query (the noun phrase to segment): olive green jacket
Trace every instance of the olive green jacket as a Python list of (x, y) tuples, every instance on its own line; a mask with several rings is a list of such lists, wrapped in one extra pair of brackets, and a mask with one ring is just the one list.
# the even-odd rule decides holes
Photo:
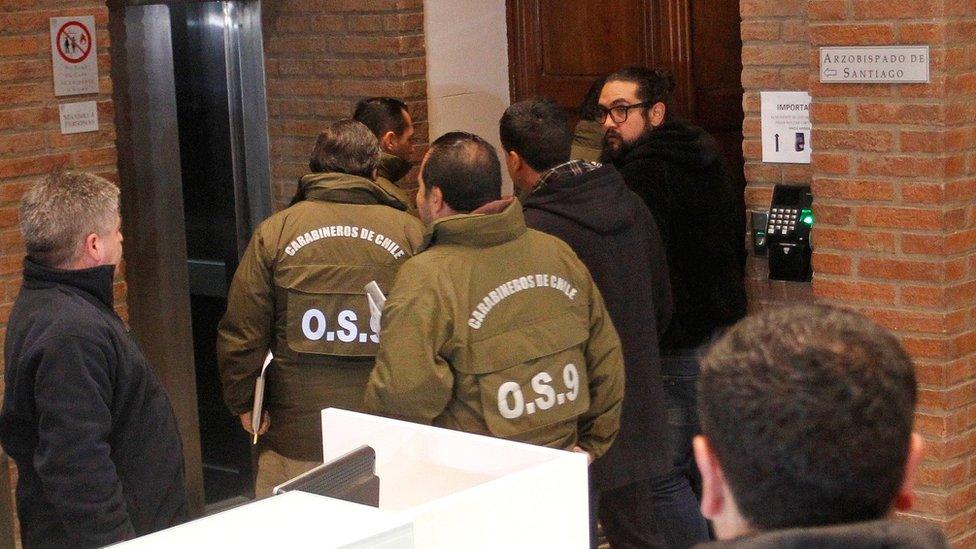
[(501, 201), (473, 213), (438, 219), (431, 228), (430, 248), (402, 265), (382, 315), (381, 346), (367, 387), (365, 405), (369, 411), (449, 428), (565, 449), (578, 445), (596, 458), (604, 453), (617, 435), (624, 387), (624, 371), (619, 338), (606, 311), (601, 297), (586, 268), (564, 241), (526, 227), (519, 202)]
[(412, 164), (408, 161), (381, 151), (381, 157), (377, 170), (376, 185), (395, 197), (405, 205), (406, 211), (412, 215), (417, 216), (416, 199), (416, 190), (417, 184), (416, 180), (409, 181), (404, 178), (412, 168)]
[(605, 130), (601, 124), (595, 121), (581, 119), (577, 124), (572, 142), (571, 155), (571, 159), (578, 159), (593, 162), (598, 162), (602, 153)]
[(274, 450), (293, 459), (310, 460), (321, 459), (320, 409), (331, 406), (359, 410), (366, 381), (378, 348), (379, 321), (370, 315), (363, 285), (375, 279), (384, 291), (388, 290), (398, 268), (418, 250), (423, 241), (423, 223), (399, 209), (403, 205), (366, 178), (336, 173), (309, 174), (300, 180), (306, 199), (268, 218), (257, 228), (235, 274), (228, 297), (228, 310), (219, 325), (217, 342), (218, 364), (227, 406), (235, 416), (252, 409), (254, 384), (269, 348), (276, 358), (267, 373), (265, 407), (271, 414), (271, 426), (263, 441)]

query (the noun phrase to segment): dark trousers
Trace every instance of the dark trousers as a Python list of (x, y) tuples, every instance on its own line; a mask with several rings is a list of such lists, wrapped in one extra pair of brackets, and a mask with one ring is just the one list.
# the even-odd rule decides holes
[(591, 547), (597, 547), (596, 523), (598, 518), (604, 534), (612, 549), (651, 548), (685, 549), (709, 540), (707, 525), (699, 510), (699, 506), (686, 476), (674, 468), (671, 473), (602, 492), (591, 490), (590, 503)]
[(667, 548), (664, 538), (656, 529), (651, 480), (646, 480), (614, 489), (600, 492), (591, 489), (590, 500), (591, 547), (597, 547), (596, 530), (597, 517), (602, 526), (603, 532), (612, 548)]
[(700, 368), (694, 351), (690, 350), (686, 352), (664, 354), (661, 363), (674, 469), (670, 474), (653, 479), (654, 505), (656, 521), (669, 547), (673, 549), (684, 549), (709, 540), (708, 526), (700, 511), (698, 497), (701, 484), (700, 474), (695, 464), (692, 448), (692, 439), (700, 432), (697, 411), (696, 384)]

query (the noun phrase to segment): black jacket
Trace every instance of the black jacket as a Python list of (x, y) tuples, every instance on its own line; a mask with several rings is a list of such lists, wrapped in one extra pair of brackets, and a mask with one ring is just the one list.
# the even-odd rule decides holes
[(769, 531), (725, 541), (703, 544), (696, 547), (714, 549), (846, 549), (850, 548), (867, 549), (947, 549), (949, 545), (941, 531), (929, 525), (905, 523), (893, 520), (879, 520), (875, 521), (814, 528), (800, 528)]
[(745, 254), (744, 216), (741, 197), (737, 196), (727, 175), (715, 140), (702, 129), (680, 121), (668, 121), (650, 132), (614, 163), (623, 175), (627, 185), (644, 200), (657, 222), (666, 249), (675, 308), (673, 321), (661, 341), (662, 351), (694, 348), (707, 341), (717, 329), (734, 323), (746, 314), (746, 296), (744, 284)]
[(0, 423), (0, 442), (18, 466), (17, 503), (24, 547), (99, 547), (170, 526), (185, 520), (186, 508), (182, 447), (169, 399), (130, 334), (113, 309), (113, 266), (71, 271), (49, 269), (25, 259), (23, 285), (10, 316), (4, 349), (6, 385)]
[(658, 330), (667, 326), (671, 315), (671, 300), (666, 262), (658, 230), (650, 213), (638, 197), (628, 189), (620, 175), (612, 166), (605, 165), (582, 175), (553, 178), (524, 198), (524, 215), (528, 226), (556, 236), (568, 243), (587, 267), (604, 298), (607, 309), (621, 339), (625, 366), (626, 380), (620, 433), (608, 452), (590, 467), (594, 486), (603, 491), (665, 473), (670, 465), (665, 412), (658, 348)]

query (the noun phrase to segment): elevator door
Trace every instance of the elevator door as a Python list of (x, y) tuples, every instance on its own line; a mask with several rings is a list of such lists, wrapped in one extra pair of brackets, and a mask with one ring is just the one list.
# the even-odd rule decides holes
[(215, 352), (216, 327), (226, 308), (227, 288), (254, 226), (270, 213), (266, 111), (259, 1), (212, 1), (128, 6), (124, 8), (125, 46), (120, 55), (123, 89), (115, 95), (119, 110), (120, 165), (131, 325), (155, 368), (162, 373), (185, 435), (188, 429), (198, 433), (198, 468), (202, 473), (202, 491), (206, 504), (216, 504), (251, 494), (251, 448), (239, 422), (223, 405)]

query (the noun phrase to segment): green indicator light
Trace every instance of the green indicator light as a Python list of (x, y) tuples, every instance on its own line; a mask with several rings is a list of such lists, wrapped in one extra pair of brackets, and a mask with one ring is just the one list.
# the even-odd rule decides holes
[(814, 222), (814, 217), (812, 213), (812, 210), (808, 209), (803, 209), (801, 212), (801, 221), (806, 224), (812, 226)]

